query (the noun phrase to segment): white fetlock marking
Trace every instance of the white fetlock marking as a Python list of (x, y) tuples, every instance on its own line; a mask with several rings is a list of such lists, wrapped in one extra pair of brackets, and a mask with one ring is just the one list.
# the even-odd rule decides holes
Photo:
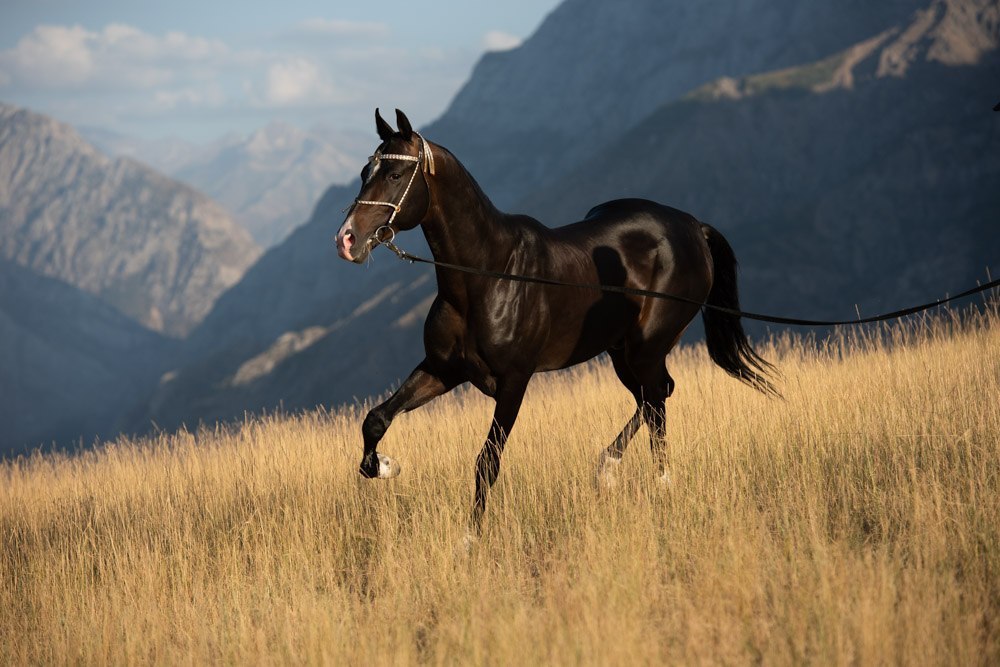
[(617, 458), (611, 455), (606, 451), (602, 451), (597, 468), (596, 478), (596, 482), (598, 489), (611, 489), (617, 486), (619, 482), (621, 458)]
[(470, 529), (468, 529), (460, 542), (460, 551), (465, 555), (469, 555), (472, 551), (478, 542), (478, 538), (474, 532)]
[(378, 471), (378, 479), (390, 479), (399, 475), (401, 470), (400, 464), (393, 459), (383, 454), (377, 454), (379, 464)]
[(657, 478), (657, 483), (661, 488), (668, 489), (672, 486), (672, 482), (671, 477), (669, 471), (664, 470)]

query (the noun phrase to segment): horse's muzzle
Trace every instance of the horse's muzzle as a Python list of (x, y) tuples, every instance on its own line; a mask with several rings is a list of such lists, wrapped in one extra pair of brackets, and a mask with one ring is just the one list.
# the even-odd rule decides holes
[(367, 239), (360, 239), (353, 229), (349, 218), (340, 229), (336, 237), (336, 242), (338, 254), (342, 259), (355, 263), (362, 263), (367, 257), (371, 249)]
[(336, 243), (339, 256), (343, 259), (350, 261), (356, 261), (352, 255), (352, 248), (356, 246), (357, 239), (350, 227), (346, 223), (339, 231), (336, 237)]

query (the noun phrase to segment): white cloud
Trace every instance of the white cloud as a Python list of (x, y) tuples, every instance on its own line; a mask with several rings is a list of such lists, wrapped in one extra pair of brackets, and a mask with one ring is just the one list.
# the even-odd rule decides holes
[(172, 32), (157, 36), (128, 25), (115, 23), (98, 32), (89, 31), (79, 26), (38, 26), (19, 40), (15, 46), (0, 53), (0, 70), (6, 74), (4, 85), (15, 85), (28, 90), (78, 88), (84, 86), (98, 86), (104, 89), (148, 88), (165, 85), (189, 76), (197, 78), (199, 70), (222, 66), (231, 55), (223, 42)]
[(495, 30), (486, 32), (482, 40), (483, 48), (488, 51), (506, 51), (517, 47), (521, 45), (523, 40), (516, 36), (502, 31)]
[(334, 87), (315, 62), (301, 57), (294, 57), (270, 65), (267, 70), (262, 100), (265, 105), (282, 107), (293, 106), (307, 106), (331, 103), (335, 101)]
[(68, 27), (41, 25), (21, 39), (14, 48), (0, 53), (0, 66), (7, 74), (9, 81), (17, 80), (31, 82), (40, 87), (53, 87), (83, 84), (92, 74), (94, 69), (93, 56), (89, 43), (95, 35), (79, 26)]
[[(313, 19), (278, 30), (243, 47), (182, 32), (152, 33), (124, 23), (111, 23), (93, 30), (77, 26), (37, 26), (0, 54), (0, 97), (75, 124), (142, 129), (153, 136), (177, 128), (225, 128), (280, 116), (305, 122), (335, 117), (340, 125), (370, 129), (373, 106), (405, 108), (415, 124), (431, 121), (466, 79), (480, 49), (403, 45), (389, 40), (390, 28), (384, 23)], [(513, 45), (511, 36), (499, 40), (492, 32), (487, 42), (494, 48)], [(204, 135), (211, 130), (191, 130)]]

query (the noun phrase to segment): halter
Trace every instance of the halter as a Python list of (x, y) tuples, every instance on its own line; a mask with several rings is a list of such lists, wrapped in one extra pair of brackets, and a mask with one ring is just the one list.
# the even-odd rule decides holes
[[(417, 157), (403, 154), (383, 154), (379, 151), (369, 158), (370, 162), (376, 163), (380, 160), (397, 160), (414, 162), (422, 166), (422, 171), (434, 175), (435, 171), (433, 154), (428, 143), (420, 134), (415, 132), (420, 142), (420, 146)], [(355, 205), (360, 204), (391, 207), (393, 211), (388, 220), (382, 227), (388, 228), (393, 234), (394, 239), (395, 232), (389, 227), (400, 210), (411, 188), (417, 173), (420, 169), (415, 167), (398, 203), (379, 201), (355, 199)]]

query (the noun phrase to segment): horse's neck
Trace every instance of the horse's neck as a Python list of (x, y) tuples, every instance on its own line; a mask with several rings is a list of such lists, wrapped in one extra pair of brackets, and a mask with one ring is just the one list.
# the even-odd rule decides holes
[[(515, 248), (518, 232), (509, 218), (496, 208), (460, 163), (452, 158), (439, 177), (431, 176), (435, 181), (432, 191), (429, 213), (422, 226), (429, 247), (437, 261), (479, 268), (501, 270)], [(453, 289), (464, 291), (464, 275), (451, 270), (438, 270), (439, 291)]]

